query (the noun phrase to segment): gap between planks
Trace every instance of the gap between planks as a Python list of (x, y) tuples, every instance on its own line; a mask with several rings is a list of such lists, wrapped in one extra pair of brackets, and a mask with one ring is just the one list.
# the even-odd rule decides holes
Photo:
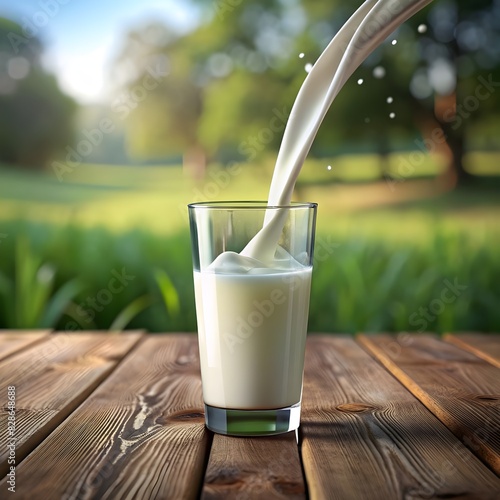
[(302, 460), (311, 499), (362, 499), (379, 500), (460, 496), (486, 499), (495, 498), (500, 488), (499, 479), (407, 390), (388, 372), (350, 337), (336, 336), (311, 336), (307, 343), (301, 431), (302, 441)]
[[(106, 334), (80, 332), (76, 334), (55, 334), (48, 336), (43, 343), (38, 343), (0, 362), (0, 375), (6, 386), (14, 386), (16, 393), (16, 461), (17, 465), (65, 419), (108, 376), (119, 362), (134, 346), (140, 339), (143, 334), (131, 332), (117, 337)], [(6, 404), (0, 413), (0, 434), (2, 443), (7, 441), (7, 409)], [(9, 450), (4, 446), (0, 451), (0, 478), (9, 471), (6, 459)]]
[(2, 361), (10, 356), (30, 347), (49, 338), (50, 330), (0, 330), (0, 361)]
[(93, 393), (44, 441), (19, 465), (16, 475), (19, 488), (15, 491), (19, 498), (100, 498), (106, 495), (117, 498), (198, 498), (205, 468), (210, 433), (205, 430), (196, 336), (170, 334), (147, 337)]
[(368, 335), (359, 334), (356, 340), (374, 357), (480, 458), (498, 474), (500, 474), (500, 414), (499, 410), (500, 392), (500, 373), (497, 368), (486, 361), (454, 345), (427, 334), (409, 335), (401, 338), (389, 335)]
[(444, 340), (472, 353), (499, 368), (500, 368), (500, 334), (484, 334), (474, 333), (452, 334), (446, 333), (443, 338)]

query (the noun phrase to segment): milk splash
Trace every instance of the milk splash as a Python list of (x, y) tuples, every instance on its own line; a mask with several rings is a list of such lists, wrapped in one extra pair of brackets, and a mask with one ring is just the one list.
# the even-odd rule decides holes
[[(366, 0), (344, 25), (326, 48), (309, 72), (297, 96), (287, 123), (275, 166), (268, 199), (268, 206), (282, 206), (289, 205), (297, 178), (321, 123), (332, 102), (348, 79), (370, 53), (384, 41), (388, 35), (415, 13), (433, 0)], [(263, 228), (248, 244), (242, 251), (241, 255), (269, 263), (273, 261), (277, 245), (286, 215), (286, 210), (266, 214)]]

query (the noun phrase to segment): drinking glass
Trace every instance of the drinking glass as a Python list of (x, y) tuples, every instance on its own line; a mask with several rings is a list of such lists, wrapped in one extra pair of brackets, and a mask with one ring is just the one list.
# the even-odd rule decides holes
[[(286, 206), (269, 206), (264, 202), (218, 202), (196, 203), (188, 205), (193, 260), (196, 312), (206, 426), (214, 432), (230, 435), (251, 436), (278, 434), (294, 430), (299, 426), (301, 404), (304, 358), (310, 293), (317, 205), (313, 203), (292, 203)], [(261, 262), (262, 248), (255, 256), (247, 251), (242, 252), (258, 233), (264, 243), (266, 258)], [(261, 229), (268, 224), (274, 224), (274, 230), (263, 233)]]

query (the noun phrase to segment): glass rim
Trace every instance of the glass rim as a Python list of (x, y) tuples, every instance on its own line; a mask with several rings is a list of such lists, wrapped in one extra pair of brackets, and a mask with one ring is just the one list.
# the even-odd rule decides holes
[(191, 209), (215, 209), (248, 210), (291, 209), (298, 209), (317, 208), (318, 204), (314, 202), (291, 202), (287, 205), (268, 205), (268, 201), (213, 201), (209, 202), (198, 202), (190, 203), (186, 206)]

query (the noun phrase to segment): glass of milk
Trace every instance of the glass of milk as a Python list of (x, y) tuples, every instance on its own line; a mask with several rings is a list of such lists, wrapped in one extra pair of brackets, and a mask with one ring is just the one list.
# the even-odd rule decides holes
[(299, 427), (304, 359), (309, 304), (317, 204), (310, 203), (295, 203), (282, 207), (269, 206), (264, 202), (210, 202), (189, 204), (189, 212), (193, 259), (196, 308), (203, 393), (207, 427), (216, 433), (244, 436), (272, 435), (294, 430)]

